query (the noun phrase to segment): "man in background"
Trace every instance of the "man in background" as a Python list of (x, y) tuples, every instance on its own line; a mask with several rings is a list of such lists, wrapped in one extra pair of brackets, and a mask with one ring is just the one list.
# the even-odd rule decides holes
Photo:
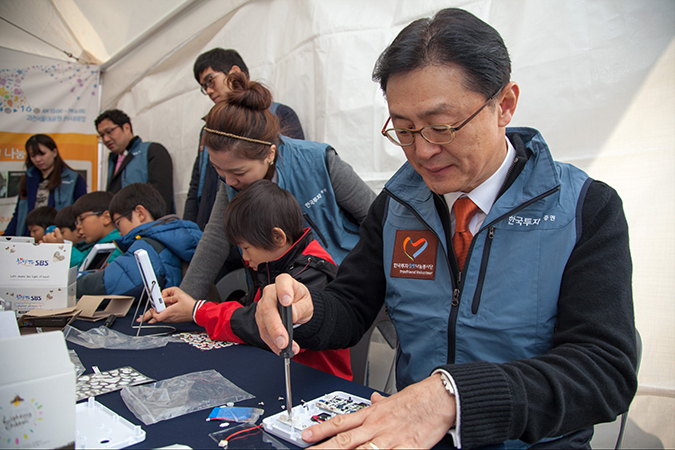
[(167, 204), (169, 213), (175, 213), (172, 159), (165, 147), (158, 143), (152, 142), (143, 142), (139, 136), (135, 136), (129, 116), (121, 110), (113, 109), (104, 111), (95, 119), (95, 124), (100, 140), (109, 150), (107, 191), (115, 194), (123, 188), (134, 183), (148, 183), (158, 191)]

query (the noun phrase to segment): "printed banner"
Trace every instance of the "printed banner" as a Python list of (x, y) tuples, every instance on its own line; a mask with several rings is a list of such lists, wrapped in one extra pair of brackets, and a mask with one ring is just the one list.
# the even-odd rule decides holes
[(52, 137), (56, 143), (61, 156), (71, 168), (81, 173), (87, 182), (88, 193), (98, 187), (98, 169), (100, 153), (94, 121), (98, 113), (99, 91), (99, 67), (56, 60), (0, 48), (0, 234), (4, 231), (14, 212), (19, 190), (19, 182), (25, 170), (25, 143), (33, 134), (46, 134)]

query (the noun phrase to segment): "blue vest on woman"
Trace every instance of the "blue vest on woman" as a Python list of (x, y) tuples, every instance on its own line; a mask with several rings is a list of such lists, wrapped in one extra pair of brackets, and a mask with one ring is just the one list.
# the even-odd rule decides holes
[[(397, 382), (399, 389), (424, 379), (439, 365), (480, 361), (501, 363), (541, 355), (550, 350), (557, 313), (558, 296), (564, 269), (580, 233), (581, 200), (591, 180), (584, 172), (570, 165), (554, 162), (542, 137), (535, 129), (515, 128), (506, 131), (519, 133), (532, 155), (515, 181), (495, 202), (479, 231), (473, 238), (460, 284), (456, 285), (449, 266), (452, 253), (431, 192), (417, 173), (407, 162), (384, 187), (391, 194), (383, 230), (384, 267), (388, 268), (386, 303), (401, 343), (397, 364)], [(427, 251), (436, 251), (434, 279), (403, 278), (392, 276), (392, 264), (397, 232), (405, 234), (405, 230), (429, 230)], [(412, 246), (405, 251), (413, 254)]]
[[(315, 237), (328, 252), (336, 263), (340, 264), (349, 251), (355, 246), (359, 238), (359, 226), (348, 218), (344, 211), (337, 204), (326, 162), (326, 152), (327, 144), (310, 141), (293, 139), (280, 135), (282, 141), (278, 149), (279, 156), (276, 163), (279, 187), (288, 190), (298, 201), (302, 209), (305, 222), (305, 227), (309, 226), (314, 231)], [(227, 185), (227, 192), (230, 201), (239, 191)]]
[[(133, 156), (122, 170), (122, 188), (134, 183), (147, 183), (148, 179), (148, 163), (147, 152), (151, 142), (143, 142), (139, 136), (128, 151), (127, 158)], [(113, 154), (109, 154), (108, 173), (108, 180), (111, 180), (114, 174), (115, 166), (113, 162)]]
[[(14, 234), (20, 236), (29, 235), (25, 223), (26, 215), (35, 208), (35, 203), (40, 180), (40, 171), (34, 166), (26, 169), (26, 178), (27, 198), (23, 199), (19, 198), (14, 216), (4, 233), (8, 236)], [(75, 192), (79, 175), (76, 171), (64, 166), (62, 170), (61, 179), (61, 185), (56, 187), (49, 195), (48, 206), (51, 206), (58, 210), (73, 203), (76, 199)]]

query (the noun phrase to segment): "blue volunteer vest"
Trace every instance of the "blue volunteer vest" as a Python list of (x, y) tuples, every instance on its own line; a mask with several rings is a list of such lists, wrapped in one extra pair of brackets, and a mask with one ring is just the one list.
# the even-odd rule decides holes
[[(122, 170), (121, 178), (122, 188), (134, 183), (147, 183), (148, 179), (148, 169), (147, 152), (151, 142), (144, 142), (139, 136), (128, 151), (127, 158), (133, 156), (127, 164)], [(115, 165), (112, 161), (114, 156), (110, 153), (108, 168), (108, 180), (111, 180), (114, 174)], [(169, 207), (172, 205), (166, 205)]]
[(496, 201), (471, 245), (460, 285), (455, 287), (449, 261), (452, 250), (449, 244), (431, 193), (419, 175), (407, 162), (384, 187), (391, 194), (383, 227), (383, 256), (387, 279), (386, 303), (401, 344), (397, 358), (397, 382), (399, 390), (428, 376), (434, 368), (444, 364), (483, 361), (500, 363), (541, 355), (549, 350), (556, 320), (559, 290), (566, 263), (577, 241), (580, 230), (581, 203), (590, 180), (584, 172), (570, 165), (554, 162), (541, 135), (533, 129), (515, 128), (506, 131), (519, 133), (532, 154), (516, 181)]
[[(279, 180), (278, 185), (282, 188), (288, 190), (298, 201), (301, 207), (305, 221), (305, 226), (311, 227), (316, 238), (329, 253), (335, 262), (339, 265), (347, 254), (356, 244), (359, 238), (358, 232), (359, 226), (348, 219), (345, 213), (337, 203), (326, 164), (326, 152), (327, 144), (303, 140), (297, 140), (280, 135), (282, 142), (278, 148), (279, 156), (276, 163), (276, 167)], [(228, 197), (231, 201), (238, 191), (227, 185)]]
[[(57, 187), (50, 193), (49, 197), (48, 206), (52, 206), (58, 210), (74, 203), (74, 198), (75, 190), (79, 174), (73, 170), (64, 166), (62, 170), (61, 179), (61, 185)], [(26, 227), (25, 222), (26, 216), (30, 210), (34, 209), (36, 193), (40, 175), (38, 169), (34, 166), (26, 169), (27, 183), (27, 187), (30, 186), (32, 191), (34, 186), (35, 192), (28, 192), (28, 199), (19, 199), (17, 211), (16, 234), (21, 236), (24, 232)], [(37, 176), (37, 181), (32, 178)]]

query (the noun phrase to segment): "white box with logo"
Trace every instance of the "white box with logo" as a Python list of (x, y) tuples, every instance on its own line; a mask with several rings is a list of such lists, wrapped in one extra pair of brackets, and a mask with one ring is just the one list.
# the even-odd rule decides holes
[(58, 331), (0, 339), (0, 358), (3, 362), (0, 366), (0, 448), (60, 448), (74, 443), (76, 431), (75, 371), (69, 357), (63, 333)]
[(63, 308), (75, 305), (75, 281), (77, 270), (71, 270), (70, 261), (72, 246), (70, 242), (59, 244), (36, 244), (26, 241), (26, 238), (1, 238), (0, 243), (0, 296), (19, 315), (37, 308), (44, 309), (54, 309)]

